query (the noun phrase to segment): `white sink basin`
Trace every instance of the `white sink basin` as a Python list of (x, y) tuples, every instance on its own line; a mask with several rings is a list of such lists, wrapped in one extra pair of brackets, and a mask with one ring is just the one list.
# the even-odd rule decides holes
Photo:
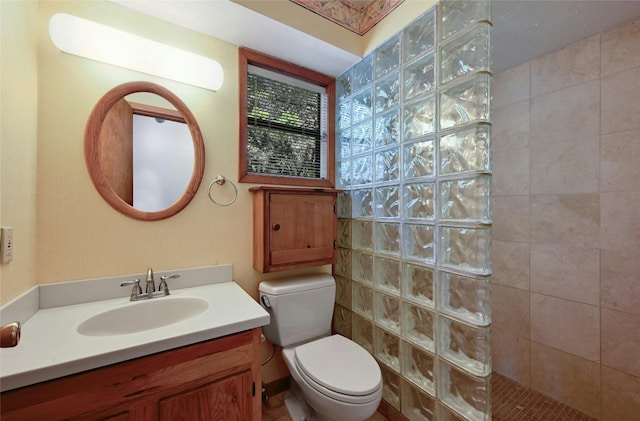
[(209, 307), (207, 300), (195, 297), (177, 297), (170, 296), (151, 299), (147, 301), (132, 302), (124, 306), (99, 313), (83, 321), (77, 328), (78, 333), (88, 336), (109, 336), (129, 334), (167, 326), (194, 317), (203, 312)]

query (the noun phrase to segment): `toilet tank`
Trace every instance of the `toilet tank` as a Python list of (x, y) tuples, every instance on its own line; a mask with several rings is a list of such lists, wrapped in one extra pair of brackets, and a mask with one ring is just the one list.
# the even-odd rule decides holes
[(261, 305), (270, 313), (270, 324), (263, 327), (263, 333), (272, 343), (284, 347), (305, 342), (330, 335), (335, 297), (335, 281), (332, 275), (326, 274), (303, 274), (261, 282), (259, 288)]

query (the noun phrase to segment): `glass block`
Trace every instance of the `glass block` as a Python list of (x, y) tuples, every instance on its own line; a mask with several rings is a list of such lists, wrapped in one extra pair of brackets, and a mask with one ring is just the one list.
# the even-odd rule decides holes
[(382, 290), (396, 296), (400, 296), (401, 286), (401, 269), (399, 261), (384, 258), (376, 256), (374, 259), (374, 280), (377, 287)]
[(435, 156), (434, 143), (433, 139), (428, 139), (422, 141), (403, 145), (403, 172), (405, 178), (412, 178), (433, 176), (435, 173)]
[(353, 218), (369, 217), (373, 217), (373, 192), (371, 188), (367, 188), (363, 189), (351, 190), (352, 214)]
[(435, 9), (433, 8), (408, 26), (403, 31), (404, 55), (404, 62), (409, 61), (423, 54), (435, 46)]
[(482, 377), (487, 376), (491, 373), (491, 354), (489, 336), (489, 329), (485, 327), (472, 327), (442, 316), (438, 316), (438, 355), (473, 375)]
[(490, 24), (480, 24), (461, 36), (452, 40), (441, 48), (441, 69), (440, 73), (441, 83), (445, 84), (463, 76), (482, 71), (490, 71), (490, 60), (491, 56), (490, 43)]
[(333, 328), (335, 332), (340, 334), (348, 338), (352, 337), (352, 322), (351, 318), (352, 312), (345, 308), (337, 305), (334, 306), (333, 319)]
[(419, 389), (406, 382), (403, 382), (402, 393), (402, 414), (411, 421), (435, 421), (435, 402), (433, 398)]
[(348, 160), (351, 156), (351, 130), (349, 129), (338, 131), (337, 136), (336, 148), (337, 147), (336, 153), (336, 157), (340, 160)]
[(464, 418), (455, 413), (450, 409), (441, 403), (439, 406), (438, 404), (438, 420), (441, 421), (468, 421)]
[(404, 68), (403, 72), (404, 78), (403, 82), (404, 84), (404, 101), (410, 100), (420, 95), (433, 91), (435, 87), (434, 54), (431, 54)]
[(467, 277), (442, 271), (439, 271), (439, 284), (438, 308), (443, 312), (467, 321), (475, 325), (488, 326), (491, 322), (491, 304), (489, 284), (489, 278), (483, 278), (482, 279)]
[(400, 174), (400, 155), (399, 148), (395, 148), (387, 149), (376, 153), (376, 167), (375, 180), (378, 182), (399, 180)]
[(490, 2), (487, 0), (461, 0), (457, 1), (445, 1), (440, 3), (441, 28), (441, 35), (443, 40), (452, 35), (476, 22), (483, 21), (490, 21), (491, 17), (490, 10)]
[(435, 352), (434, 341), (434, 317), (432, 312), (427, 309), (404, 302), (402, 304), (402, 333), (404, 338), (421, 347), (430, 351)]
[(373, 283), (373, 256), (368, 254), (361, 253), (354, 251), (352, 253), (352, 279), (360, 282), (372, 285)]
[(361, 317), (354, 313), (352, 316), (352, 340), (361, 346), (373, 355), (374, 350), (373, 329), (373, 324), (372, 322)]
[(403, 115), (404, 125), (404, 139), (405, 141), (433, 133), (435, 129), (435, 98), (431, 95), (430, 97), (405, 106)]
[(464, 416), (464, 420), (479, 421), (491, 421), (491, 395), (490, 377), (480, 378), (468, 375), (444, 362), (445, 361), (439, 360), (438, 371), (439, 376), (437, 384), (439, 398), (448, 406), (452, 408), (458, 413)]
[(431, 396), (435, 396), (434, 375), (434, 356), (427, 352), (410, 344), (405, 342), (402, 347), (403, 351), (403, 358), (402, 373), (405, 377)]
[(352, 160), (352, 185), (357, 185), (370, 184), (372, 181), (372, 159), (371, 155), (364, 155), (366, 156), (359, 157)]
[(375, 107), (376, 113), (384, 112), (399, 105), (400, 101), (400, 86), (399, 73), (396, 73), (383, 79), (375, 84)]
[(336, 79), (336, 98), (340, 101), (349, 96), (352, 92), (351, 86), (352, 74), (352, 68), (345, 72)]
[(338, 104), (336, 114), (336, 122), (337, 120), (336, 127), (340, 130), (344, 130), (351, 126), (351, 102), (349, 98), (341, 100)]
[(481, 176), (473, 178), (446, 181), (440, 182), (440, 204), (441, 208), (440, 219), (447, 220), (466, 221), (480, 223), (491, 223), (491, 176)]
[(390, 369), (383, 365), (380, 366), (382, 376), (383, 388), (383, 399), (394, 407), (399, 410), (400, 408), (400, 395), (401, 391), (400, 386), (401, 377), (396, 373)]
[(374, 234), (375, 250), (380, 253), (399, 257), (400, 251), (400, 224), (396, 223), (390, 223), (376, 222), (374, 230)]
[(358, 314), (368, 319), (373, 319), (373, 290), (366, 286), (357, 282), (352, 282), (352, 299), (353, 311)]
[(400, 35), (398, 34), (387, 41), (375, 50), (375, 77), (378, 78), (389, 73), (398, 67), (400, 63)]
[(407, 219), (423, 219), (430, 220), (434, 219), (434, 197), (435, 183), (413, 183), (403, 185), (403, 217)]
[(337, 194), (337, 213), (339, 218), (352, 218), (351, 201), (351, 191), (343, 191)]
[(440, 234), (440, 264), (449, 267), (478, 274), (487, 275), (491, 274), (491, 232), (490, 228), (475, 228), (453, 227), (442, 226)]
[(444, 136), (439, 139), (440, 159), (441, 174), (463, 173), (468, 171), (487, 172), (491, 171), (490, 162), (490, 134), (491, 126), (482, 124), (469, 129)]
[(334, 276), (336, 284), (336, 295), (335, 302), (341, 306), (347, 309), (352, 309), (352, 288), (350, 279), (339, 276)]
[(348, 160), (340, 161), (336, 163), (338, 172), (337, 177), (336, 184), (338, 188), (348, 188), (351, 184), (351, 161), (347, 159)]
[(419, 260), (425, 262), (433, 262), (434, 260), (435, 230), (433, 225), (403, 224), (403, 242), (402, 253), (405, 258)]
[(404, 298), (418, 304), (432, 308), (435, 306), (434, 297), (434, 269), (426, 267), (407, 263), (403, 263), (403, 275), (402, 294)]
[(367, 120), (365, 123), (357, 125), (352, 128), (351, 137), (351, 144), (353, 156), (370, 150), (371, 150), (373, 146), (372, 128), (372, 124), (371, 120)]
[(379, 187), (375, 188), (375, 200), (374, 204), (375, 216), (377, 218), (395, 218), (399, 216), (399, 186), (395, 185)]
[(376, 117), (375, 124), (375, 143), (376, 147), (379, 147), (398, 143), (400, 140), (400, 123), (399, 110), (396, 110)]
[(400, 299), (375, 291), (374, 294), (374, 319), (376, 323), (399, 335), (400, 333), (400, 321), (401, 317), (400, 310)]
[(480, 76), (469, 81), (452, 87), (440, 93), (440, 129), (446, 129), (474, 122), (490, 122), (490, 76)]
[(351, 278), (352, 274), (351, 266), (351, 262), (352, 258), (350, 249), (338, 248), (337, 253), (337, 261), (335, 267), (335, 271), (337, 275), (343, 276), (347, 278)]
[(352, 245), (353, 249), (358, 250), (373, 251), (373, 222), (371, 221), (358, 220), (354, 219), (352, 222)]
[(400, 372), (400, 340), (398, 336), (387, 331), (377, 326), (374, 326), (374, 356), (387, 365), (396, 371)]
[(353, 92), (356, 92), (365, 87), (371, 84), (373, 80), (373, 53), (364, 58), (353, 67), (352, 80)]
[(338, 247), (351, 248), (352, 243), (351, 240), (351, 219), (338, 219), (337, 228), (337, 243)]
[(361, 92), (352, 96), (352, 115), (351, 113), (352, 124), (355, 124), (366, 119), (370, 119), (372, 117), (373, 109), (373, 102), (372, 89), (368, 88)]

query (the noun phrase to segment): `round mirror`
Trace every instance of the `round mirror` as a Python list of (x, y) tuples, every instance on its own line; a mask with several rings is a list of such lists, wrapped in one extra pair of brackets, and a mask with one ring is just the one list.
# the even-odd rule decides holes
[[(195, 118), (184, 103), (175, 95), (161, 86), (148, 82), (132, 82), (115, 87), (104, 95), (92, 110), (85, 132), (85, 160), (93, 183), (100, 195), (116, 210), (135, 219), (149, 221), (165, 219), (178, 213), (192, 200), (201, 182), (204, 170), (204, 146), (201, 132)], [(140, 93), (155, 94), (148, 97), (151, 101), (134, 102), (129, 98)], [(164, 108), (151, 104), (156, 99), (170, 104), (174, 109)]]

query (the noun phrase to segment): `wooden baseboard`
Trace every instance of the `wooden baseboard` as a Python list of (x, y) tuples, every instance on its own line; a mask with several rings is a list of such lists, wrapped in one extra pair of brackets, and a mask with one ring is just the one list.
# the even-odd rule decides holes
[(410, 421), (404, 415), (389, 403), (383, 399), (380, 403), (377, 411), (390, 421)]
[(290, 389), (290, 384), (291, 378), (288, 376), (283, 378), (275, 380), (271, 382), (264, 384), (266, 391), (267, 396), (270, 397), (286, 391)]

